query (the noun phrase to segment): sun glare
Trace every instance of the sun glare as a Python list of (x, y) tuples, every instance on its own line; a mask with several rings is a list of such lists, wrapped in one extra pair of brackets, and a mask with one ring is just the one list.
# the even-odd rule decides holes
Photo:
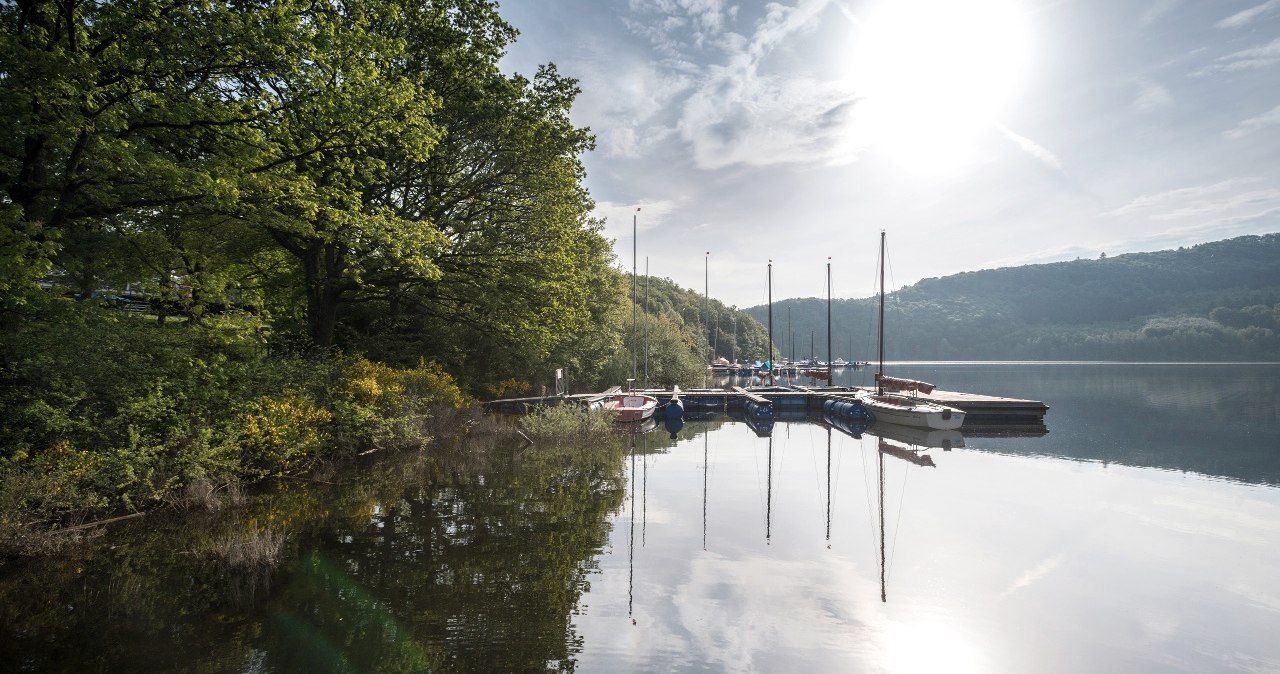
[(977, 134), (994, 126), (1022, 77), (1029, 54), (1027, 19), (1019, 0), (882, 0), (859, 15), (853, 39), (850, 78), (861, 99), (861, 113), (874, 145), (917, 171), (946, 170), (969, 160)]

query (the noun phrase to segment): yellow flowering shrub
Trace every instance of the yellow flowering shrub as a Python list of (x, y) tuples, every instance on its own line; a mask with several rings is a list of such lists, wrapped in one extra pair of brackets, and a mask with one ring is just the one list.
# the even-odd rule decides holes
[(330, 437), (326, 425), (334, 418), (330, 411), (320, 407), (310, 400), (295, 393), (289, 392), (280, 397), (264, 396), (255, 401), (250, 412), (244, 415), (241, 436), (241, 444), (246, 453), (246, 465), (257, 467), (262, 473), (283, 473), (303, 465), (318, 454)]
[(381, 447), (418, 443), (427, 439), (426, 425), (433, 407), (443, 405), (458, 408), (471, 402), (451, 376), (434, 363), (423, 360), (414, 368), (400, 369), (359, 357), (345, 359), (342, 370), (341, 395), (334, 401), (335, 423), (339, 440), (350, 448)]

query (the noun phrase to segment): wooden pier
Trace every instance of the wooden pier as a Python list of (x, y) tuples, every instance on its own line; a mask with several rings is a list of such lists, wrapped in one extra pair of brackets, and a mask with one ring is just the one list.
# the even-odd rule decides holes
[[(771, 407), (771, 417), (778, 419), (795, 419), (821, 415), (825, 401), (851, 402), (856, 394), (870, 389), (851, 387), (764, 386), (751, 388), (735, 387), (728, 389), (677, 389), (685, 408), (691, 411), (735, 411), (753, 408)], [(1038, 401), (935, 389), (931, 394), (919, 396), (924, 400), (960, 409), (966, 413), (963, 429), (967, 431), (988, 427), (1015, 434), (1035, 434), (1045, 432), (1044, 418), (1049, 406)], [(524, 413), (533, 407), (566, 403), (589, 405), (617, 391), (613, 389), (602, 393), (504, 399), (485, 403), (489, 410), (507, 413)], [(676, 391), (643, 389), (636, 392), (654, 396), (665, 403)]]

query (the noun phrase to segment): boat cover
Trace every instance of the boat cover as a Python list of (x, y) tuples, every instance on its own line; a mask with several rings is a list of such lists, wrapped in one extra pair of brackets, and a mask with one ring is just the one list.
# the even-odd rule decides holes
[(921, 381), (909, 379), (891, 377), (877, 373), (876, 378), (877, 383), (883, 388), (901, 391), (916, 391), (926, 394), (932, 393), (935, 387), (929, 383)]

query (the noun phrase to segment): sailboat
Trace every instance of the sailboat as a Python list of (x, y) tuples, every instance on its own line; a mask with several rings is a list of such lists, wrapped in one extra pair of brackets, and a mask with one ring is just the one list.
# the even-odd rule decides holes
[[(859, 398), (874, 421), (896, 424), (903, 426), (947, 430), (959, 428), (963, 422), (965, 411), (918, 398), (916, 394), (933, 392), (934, 387), (928, 382), (884, 376), (884, 313), (885, 291), (884, 280), (885, 234), (882, 230), (880, 244), (879, 359), (879, 369), (876, 375), (876, 393), (862, 393)], [(897, 393), (887, 393), (886, 389), (912, 392), (911, 397)]]

